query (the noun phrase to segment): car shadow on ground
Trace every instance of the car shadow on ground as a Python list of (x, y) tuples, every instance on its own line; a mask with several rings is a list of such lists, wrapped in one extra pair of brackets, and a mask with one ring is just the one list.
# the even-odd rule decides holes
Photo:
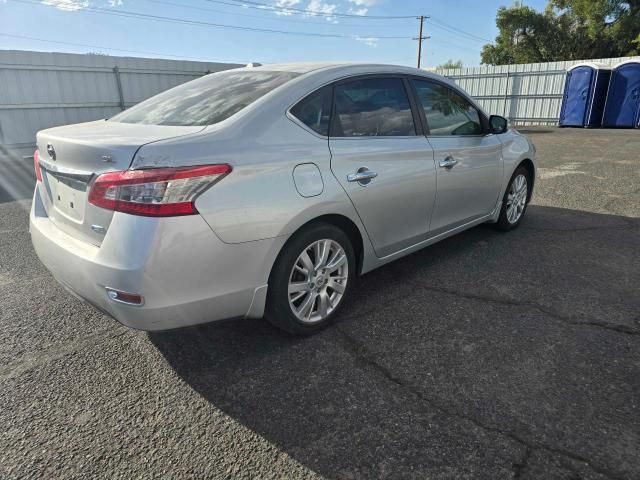
[(311, 338), (292, 338), (260, 320), (237, 320), (172, 332), (150, 333), (149, 338), (180, 377), (214, 406), (274, 444), (302, 464), (328, 478), (432, 477), (439, 478), (499, 478), (528, 472), (536, 478), (617, 476), (631, 478), (640, 475), (637, 439), (640, 423), (635, 407), (640, 389), (638, 262), (640, 220), (532, 205), (522, 227), (505, 235), (484, 225), (446, 240), (362, 277), (336, 325)]

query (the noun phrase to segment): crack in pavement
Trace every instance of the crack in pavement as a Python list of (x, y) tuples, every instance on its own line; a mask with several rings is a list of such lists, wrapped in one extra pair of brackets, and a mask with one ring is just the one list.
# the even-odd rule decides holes
[(610, 324), (596, 320), (578, 320), (573, 317), (564, 315), (547, 307), (528, 301), (521, 301), (484, 295), (468, 293), (456, 290), (430, 286), (417, 282), (407, 281), (415, 286), (428, 291), (452, 295), (468, 299), (476, 300), (510, 306), (521, 306), (536, 309), (563, 323), (575, 326), (588, 326), (606, 329), (615, 332), (635, 336), (640, 336), (640, 330), (624, 325), (614, 324)]
[(58, 345), (52, 348), (35, 353), (25, 355), (18, 360), (0, 367), (0, 381), (5, 381), (23, 374), (34, 368), (44, 365), (50, 362), (71, 354), (78, 352), (87, 347), (95, 346), (123, 335), (129, 331), (123, 327), (112, 334), (108, 334), (111, 330), (104, 330), (78, 341), (73, 341)]
[[(374, 312), (380, 311), (384, 311), (391, 308), (395, 308), (392, 305), (381, 308), (373, 307), (369, 309), (365, 309), (364, 311), (348, 314), (342, 315), (341, 311), (340, 321), (344, 321), (368, 315)], [(407, 294), (399, 296), (395, 296), (394, 299), (396, 301), (400, 301), (409, 298), (413, 296), (413, 292), (408, 292)]]
[(522, 474), (525, 472), (528, 467), (528, 463), (534, 451), (533, 449), (527, 448), (522, 458), (519, 462), (513, 464), (513, 468), (514, 474), (513, 479), (518, 480), (522, 478)]
[[(43, 275), (37, 275), (37, 276), (19, 279), (15, 278), (5, 277), (9, 280), (0, 280), (0, 287), (10, 285), (17, 283), (23, 285), (28, 282), (39, 281), (49, 278), (54, 278), (49, 274), (45, 274)], [(2, 275), (1, 271), (0, 275)]]
[[(589, 459), (575, 453), (527, 439), (514, 432), (485, 424), (472, 416), (451, 409), (424, 395), (422, 391), (407, 381), (396, 375), (389, 369), (376, 361), (366, 347), (342, 329), (340, 325), (335, 325), (335, 329), (341, 336), (345, 350), (360, 366), (372, 370), (409, 393), (432, 408), (441, 412), (448, 416), (466, 421), (483, 430), (503, 436), (524, 447), (531, 452), (522, 458), (527, 461), (533, 451), (545, 451), (552, 454), (559, 455), (584, 464), (596, 472), (613, 480), (623, 480), (623, 476), (604, 467), (593, 464)], [(527, 463), (522, 461), (516, 465), (524, 464), (523, 466), (515, 469), (514, 474), (522, 473)]]
[[(616, 212), (612, 211), (612, 207), (615, 203), (620, 202), (621, 198), (613, 198), (603, 203), (603, 208), (612, 215), (619, 216), (624, 219), (632, 218), (634, 217), (628, 217)], [(622, 196), (626, 196), (633, 195), (640, 193), (640, 189), (633, 190), (635, 191), (624, 193), (620, 192)]]

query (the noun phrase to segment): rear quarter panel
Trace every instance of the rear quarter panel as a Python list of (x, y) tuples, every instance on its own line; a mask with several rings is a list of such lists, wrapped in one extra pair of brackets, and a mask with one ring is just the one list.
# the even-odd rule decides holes
[[(314, 218), (327, 214), (341, 214), (356, 222), (357, 215), (345, 192), (332, 175), (330, 169), (330, 156), (327, 139), (313, 135), (287, 118), (283, 114), (282, 118), (277, 120), (257, 136), (243, 135), (241, 140), (232, 141), (227, 155), (223, 155), (235, 168), (229, 176), (203, 194), (196, 202), (196, 207), (219, 237), (226, 243), (238, 243), (292, 234), (301, 226)], [(297, 191), (292, 172), (297, 165), (310, 163), (317, 165), (324, 187), (319, 195), (304, 197)], [(216, 143), (216, 149), (225, 147)]]
[[(134, 160), (133, 167), (174, 165), (191, 165), (225, 163), (231, 164), (234, 171), (201, 195), (196, 202), (197, 209), (218, 237), (225, 243), (235, 244), (291, 235), (306, 223), (323, 215), (332, 214), (345, 216), (357, 225), (363, 239), (366, 259), (372, 248), (360, 220), (350, 200), (331, 172), (328, 139), (312, 133), (288, 117), (286, 111), (298, 98), (294, 95), (273, 100), (268, 108), (258, 108), (250, 115), (243, 115), (210, 127), (204, 133), (186, 138), (151, 144), (142, 148)], [(323, 184), (322, 192), (317, 196), (304, 197), (297, 191), (293, 176), (295, 165), (314, 163), (319, 169)]]

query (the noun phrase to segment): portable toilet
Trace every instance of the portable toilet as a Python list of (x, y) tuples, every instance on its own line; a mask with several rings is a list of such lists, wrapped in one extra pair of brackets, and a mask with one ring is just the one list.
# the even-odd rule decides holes
[(616, 65), (613, 69), (603, 119), (603, 126), (610, 127), (629, 128), (640, 127), (640, 60), (631, 60)]
[(602, 64), (588, 62), (575, 65), (568, 70), (566, 80), (559, 122), (560, 127), (600, 127), (605, 104), (607, 91), (611, 74), (611, 68)]

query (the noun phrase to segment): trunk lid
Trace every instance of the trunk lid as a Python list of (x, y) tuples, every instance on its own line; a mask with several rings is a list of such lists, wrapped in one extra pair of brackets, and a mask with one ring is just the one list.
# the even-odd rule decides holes
[(39, 186), (41, 196), (49, 218), (61, 229), (71, 235), (99, 246), (107, 231), (113, 215), (112, 211), (96, 207), (88, 203), (88, 195), (91, 182), (95, 176), (105, 172), (128, 169), (138, 149), (144, 144), (199, 132), (203, 127), (164, 126), (120, 123), (101, 120), (82, 124), (58, 127), (42, 131), (37, 134), (37, 146), (39, 150), (43, 181)]

